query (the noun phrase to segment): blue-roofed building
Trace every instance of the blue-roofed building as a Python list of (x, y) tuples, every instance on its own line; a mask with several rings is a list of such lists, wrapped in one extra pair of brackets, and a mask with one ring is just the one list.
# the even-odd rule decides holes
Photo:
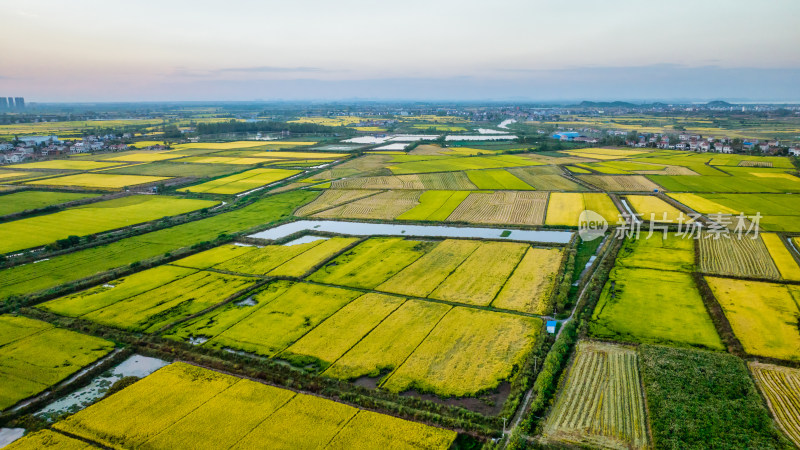
[(580, 136), (580, 133), (576, 132), (561, 132), (557, 133), (555, 133), (550, 137), (563, 141), (571, 141)]
[(547, 321), (546, 326), (546, 331), (551, 334), (555, 334), (557, 325), (557, 321)]

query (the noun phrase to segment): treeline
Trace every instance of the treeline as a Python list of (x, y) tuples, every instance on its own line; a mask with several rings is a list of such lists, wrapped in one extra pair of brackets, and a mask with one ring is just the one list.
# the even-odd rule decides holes
[(309, 123), (290, 123), (270, 121), (246, 122), (232, 120), (228, 122), (210, 123), (199, 123), (196, 129), (198, 134), (202, 135), (209, 134), (232, 133), (261, 132), (280, 132), (287, 131), (291, 133), (303, 134), (350, 133), (350, 130), (344, 127), (333, 127)]

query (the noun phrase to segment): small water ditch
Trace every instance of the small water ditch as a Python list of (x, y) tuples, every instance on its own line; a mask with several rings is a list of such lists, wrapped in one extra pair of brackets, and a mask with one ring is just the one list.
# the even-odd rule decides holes
[(93, 379), (87, 386), (81, 388), (37, 411), (34, 415), (50, 420), (65, 413), (73, 413), (83, 409), (101, 398), (116, 381), (128, 376), (144, 377), (169, 364), (169, 362), (160, 359), (139, 355), (133, 355), (118, 365)]

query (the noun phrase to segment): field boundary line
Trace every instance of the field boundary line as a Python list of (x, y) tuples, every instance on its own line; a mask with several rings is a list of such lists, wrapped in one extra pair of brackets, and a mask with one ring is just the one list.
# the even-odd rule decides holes
[[(303, 395), (303, 393), (292, 390), (282, 386), (277, 386), (269, 384), (259, 380), (253, 380), (249, 378), (245, 377), (241, 377), (234, 374), (230, 374), (230, 375), (253, 381), (263, 385), (272, 386), (281, 389), (286, 390), (294, 393), (287, 400), (262, 420), (255, 425), (248, 431), (239, 438), (230, 448), (235, 448), (237, 444), (243, 440), (253, 432), (257, 428), (270, 418), (280, 410), (281, 410), (289, 403), (293, 400), (299, 395)], [(204, 367), (202, 366), (196, 366), (199, 367)], [(212, 370), (217, 370), (213, 369), (209, 369)]]
[[(361, 336), (357, 341), (340, 355), (335, 361), (331, 362), (327, 368), (319, 373), (321, 374), (328, 370), (327, 369), (331, 367), (355, 347), (377, 328), (387, 319), (392, 315), (399, 309), (409, 301), (406, 299), (390, 312), (368, 331)], [(322, 324), (320, 323), (318, 326)]]
[[(525, 257), (532, 248), (530, 245), (520, 257), (509, 274), (506, 278), (503, 283), (496, 292), (491, 300), (486, 306), (491, 306), (495, 302), (505, 286), (507, 285), (509, 281), (517, 270), (519, 266)], [(563, 254), (562, 259), (563, 261)]]
[(446, 313), (442, 315), (436, 323), (428, 332), (425, 336), (406, 357), (403, 361), (394, 368), (376, 387), (383, 387), (395, 374), (408, 360), (429, 337), (432, 332), (439, 326), (442, 320), (455, 309), (451, 307)]
[(101, 443), (85, 437), (75, 434), (65, 430), (62, 430), (58, 428), (51, 427), (47, 429), (52, 431), (65, 436), (88, 444), (91, 446), (103, 449), (110, 450), (114, 450), (113, 448), (105, 445)]

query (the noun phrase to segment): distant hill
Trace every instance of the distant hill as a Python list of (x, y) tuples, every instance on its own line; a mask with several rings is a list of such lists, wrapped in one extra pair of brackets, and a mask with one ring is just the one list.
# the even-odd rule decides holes
[(728, 107), (733, 106), (733, 104), (723, 101), (710, 101), (712, 102), (708, 102), (706, 106), (711, 107)]
[(628, 102), (617, 101), (611, 102), (601, 102), (583, 101), (577, 106), (584, 107), (603, 107), (607, 108), (616, 107), (634, 107), (641, 106)]

